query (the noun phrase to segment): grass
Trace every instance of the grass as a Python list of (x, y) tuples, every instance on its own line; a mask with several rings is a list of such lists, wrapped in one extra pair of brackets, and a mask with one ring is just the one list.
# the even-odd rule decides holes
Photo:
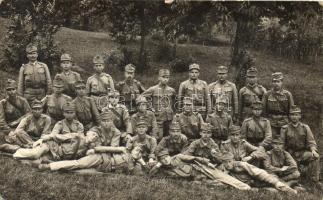
[[(0, 155), (0, 193), (6, 199), (107, 199), (234, 199), (293, 199), (297, 197), (279, 193), (271, 193), (264, 191), (259, 192), (249, 191), (237, 191), (227, 187), (211, 188), (204, 185), (200, 185), (185, 181), (179, 181), (168, 179), (149, 179), (141, 177), (110, 174), (106, 176), (82, 176), (73, 174), (51, 173), (38, 172), (34, 169)], [(293, 93), (296, 102), (304, 112), (304, 122), (309, 123), (322, 150), (322, 145), (320, 141), (319, 112), (321, 102), (323, 81), (323, 69), (319, 61), (317, 64), (307, 65), (269, 55), (265, 53), (252, 51), (260, 74), (259, 82), (269, 88), (271, 75), (275, 71), (281, 71), (285, 73), (285, 87)], [(56, 34), (55, 38), (65, 52), (72, 54), (74, 60), (84, 71), (82, 75), (85, 80), (92, 72), (92, 57), (97, 54), (108, 52), (119, 46), (105, 33), (97, 33), (64, 28)], [(228, 65), (230, 61), (230, 47), (222, 47), (204, 46), (193, 44), (183, 44), (178, 46), (177, 52), (180, 57), (191, 55), (196, 58), (201, 67), (201, 78), (209, 83), (217, 80), (215, 68), (219, 65)], [(162, 67), (168, 67), (168, 62), (153, 62), (151, 69), (142, 74), (136, 74), (137, 78), (147, 87), (157, 84), (158, 69)], [(187, 79), (188, 73), (177, 73), (172, 76), (170, 83), (172, 87), (178, 89), (180, 82)], [(313, 189), (310, 193), (299, 194), (296, 199), (322, 199), (323, 193)], [(8, 77), (17, 79), (17, 75), (1, 71), (0, 76), (0, 90), (4, 92), (4, 83)], [(106, 70), (117, 81), (122, 80), (123, 74), (118, 69), (108, 66)], [(4, 35), (5, 29), (1, 25), (0, 35)], [(137, 48), (137, 44), (130, 43), (131, 48)], [(0, 19), (0, 23), (5, 24), (7, 20)], [(3, 98), (5, 93), (1, 92), (0, 97)], [(154, 46), (149, 42), (150, 47)], [(3, 38), (0, 38), (2, 44)]]

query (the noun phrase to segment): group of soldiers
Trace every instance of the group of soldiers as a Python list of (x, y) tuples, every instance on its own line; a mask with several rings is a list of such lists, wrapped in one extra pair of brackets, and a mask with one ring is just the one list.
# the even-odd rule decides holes
[(5, 142), (0, 146), (0, 150), (12, 154), (13, 158), (21, 160), (32, 160), (40, 170), (93, 170), (97, 172), (110, 172), (156, 176), (167, 176), (229, 184), (240, 189), (250, 189), (250, 186), (272, 186), (279, 190), (293, 192), (300, 187), (299, 179), (310, 180), (319, 186), (319, 156), (316, 142), (309, 126), (301, 122), (301, 110), (294, 103), (292, 94), (283, 88), (283, 73), (277, 72), (272, 74), (272, 89), (267, 91), (257, 80), (258, 71), (253, 66), (247, 70), (247, 84), (238, 92), (235, 84), (227, 80), (228, 68), (222, 65), (217, 68), (217, 81), (209, 84), (199, 78), (200, 67), (196, 63), (189, 65), (189, 79), (180, 84), (178, 94), (175, 89), (169, 86), (170, 73), (169, 69), (159, 69), (158, 84), (147, 89), (135, 78), (135, 66), (131, 64), (125, 66), (125, 80), (115, 84), (113, 78), (104, 71), (105, 66), (103, 57), (99, 55), (93, 58), (94, 75), (83, 81), (79, 73), (72, 71), (72, 57), (68, 54), (62, 54), (61, 59), (62, 72), (56, 75), (52, 81), (47, 65), (38, 61), (37, 46), (29, 45), (25, 50), (29, 61), (21, 67), (17, 84), (15, 80), (8, 79), (6, 86), (7, 97), (0, 101), (0, 130)]

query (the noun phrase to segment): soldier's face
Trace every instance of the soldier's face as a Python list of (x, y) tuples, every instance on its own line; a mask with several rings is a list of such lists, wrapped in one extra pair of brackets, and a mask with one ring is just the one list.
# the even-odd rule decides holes
[(225, 107), (225, 103), (217, 103), (216, 106), (217, 111), (222, 112), (223, 111)]
[(262, 110), (260, 109), (253, 109), (252, 112), (254, 116), (259, 117), (261, 116), (262, 112)]
[(101, 124), (104, 129), (108, 129), (112, 127), (113, 123), (110, 119), (101, 119)]
[(69, 110), (65, 110), (63, 114), (65, 118), (65, 119), (70, 120), (74, 119), (75, 117), (75, 111)]
[(38, 56), (38, 53), (36, 52), (29, 52), (28, 54), (27, 52), (27, 57), (29, 61), (33, 62), (37, 60)]
[(171, 137), (175, 137), (179, 135), (181, 133), (180, 130), (175, 129), (171, 129), (170, 131), (169, 129), (169, 134)]
[(278, 90), (282, 88), (283, 81), (280, 79), (281, 80), (275, 79), (273, 81), (272, 79), (273, 88), (276, 90)]
[(195, 69), (193, 69), (189, 71), (189, 78), (193, 80), (194, 80), (198, 79), (200, 72), (199, 74), (199, 70)]
[(168, 155), (163, 156), (161, 159), (160, 157), (160, 161), (162, 165), (166, 165), (166, 166), (171, 164), (171, 157)]
[(223, 81), (227, 79), (227, 73), (218, 73), (218, 79), (221, 81)]
[(283, 150), (284, 146), (283, 144), (276, 143), (272, 143), (273, 149), (274, 151), (279, 152)]
[(300, 121), (301, 117), (302, 116), (298, 113), (293, 113), (289, 115), (289, 117), (292, 123), (296, 123)]
[(184, 104), (183, 110), (185, 111), (183, 112), (188, 112), (186, 113), (192, 112), (193, 108), (193, 105), (189, 104)]
[(201, 135), (201, 139), (206, 140), (210, 139), (212, 134), (211, 132), (206, 130), (202, 130), (200, 134)]
[(160, 76), (159, 79), (160, 83), (165, 85), (168, 84), (169, 80), (169, 76), (165, 75), (164, 76)]
[(36, 108), (32, 108), (32, 110), (33, 116), (37, 118), (40, 117), (43, 111), (43, 108), (39, 107), (41, 108), (37, 107)]
[(256, 81), (258, 80), (257, 77), (247, 77), (247, 82), (252, 85), (258, 82)]
[(238, 143), (240, 140), (241, 139), (240, 132), (235, 132), (237, 133), (232, 133), (230, 136), (231, 141), (234, 143)]
[(109, 101), (112, 105), (116, 105), (119, 101), (119, 96), (111, 96), (109, 97)]
[(63, 92), (64, 88), (62, 87), (55, 87), (54, 85), (53, 89), (54, 93), (59, 94), (61, 94)]
[(94, 65), (94, 69), (96, 73), (102, 73), (104, 69), (104, 65), (99, 63), (97, 63)]
[(147, 109), (147, 104), (145, 103), (140, 103), (138, 106), (138, 110), (141, 112), (145, 112)]
[(61, 64), (62, 69), (65, 71), (67, 71), (71, 69), (72, 63), (69, 61), (62, 61)]
[(6, 90), (8, 95), (11, 96), (15, 96), (16, 94), (16, 90), (17, 92), (16, 88), (7, 88)]
[(83, 96), (87, 95), (86, 94), (86, 88), (84, 87), (79, 87), (77, 88), (76, 89), (77, 95), (82, 97)]
[(125, 79), (130, 80), (134, 79), (134, 72), (131, 72), (125, 71)]
[(148, 129), (146, 126), (142, 125), (137, 127), (136, 128), (136, 133), (139, 135), (145, 135)]

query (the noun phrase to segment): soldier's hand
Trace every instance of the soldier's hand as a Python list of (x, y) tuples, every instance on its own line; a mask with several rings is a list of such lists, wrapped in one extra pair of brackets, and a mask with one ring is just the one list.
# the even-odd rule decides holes
[(281, 169), (281, 171), (285, 171), (288, 170), (289, 166), (283, 166)]
[(319, 158), (319, 155), (317, 151), (316, 150), (312, 150), (312, 156), (315, 158)]
[(47, 141), (51, 139), (51, 135), (44, 135), (40, 138), (44, 141)]
[(93, 149), (89, 149), (86, 153), (86, 155), (91, 155), (95, 154), (95, 150)]
[(247, 157), (242, 158), (242, 161), (247, 162), (248, 162), (253, 159), (252, 158), (251, 156), (247, 156)]
[(195, 157), (195, 160), (203, 164), (207, 164), (211, 161), (209, 159), (200, 157)]
[(154, 166), (155, 164), (156, 166), (157, 161), (156, 161), (151, 158), (150, 158), (148, 162), (148, 165), (150, 168)]
[(40, 140), (35, 141), (32, 146), (34, 148), (37, 146), (41, 145), (43, 143), (43, 139), (38, 139)]

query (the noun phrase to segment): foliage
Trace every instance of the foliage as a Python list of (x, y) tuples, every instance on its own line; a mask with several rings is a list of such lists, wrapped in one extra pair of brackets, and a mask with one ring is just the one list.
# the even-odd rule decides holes
[(178, 73), (187, 72), (188, 70), (189, 65), (195, 62), (196, 61), (195, 58), (194, 59), (191, 55), (189, 56), (184, 57), (178, 58), (180, 57), (175, 58), (172, 62), (171, 60), (170, 66), (173, 72)]

